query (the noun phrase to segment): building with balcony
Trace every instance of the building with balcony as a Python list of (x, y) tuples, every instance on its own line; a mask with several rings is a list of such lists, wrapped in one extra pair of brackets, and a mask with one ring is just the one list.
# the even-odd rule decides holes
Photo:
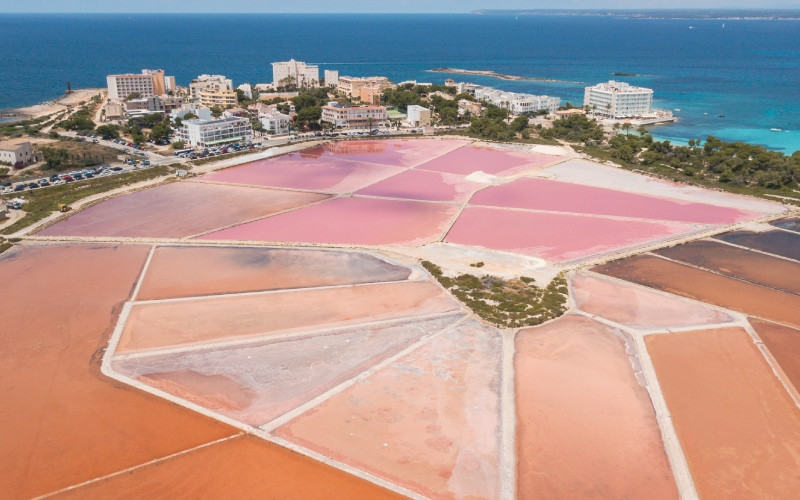
[(634, 118), (652, 115), (653, 90), (634, 86), (624, 82), (611, 81), (584, 88), (584, 106), (588, 106), (591, 114), (605, 118), (615, 119)]
[(289, 131), (290, 117), (274, 109), (260, 114), (260, 121), (262, 124), (266, 133), (279, 134), (287, 133)]
[(295, 85), (299, 88), (306, 87), (314, 87), (318, 86), (320, 82), (319, 75), (319, 69), (317, 65), (309, 65), (304, 62), (291, 59), (288, 61), (271, 63), (273, 72), (273, 80), (272, 82), (274, 87), (284, 87), (290, 85)]
[(474, 89), (474, 94), (477, 99), (490, 103), (500, 108), (507, 109), (514, 115), (531, 114), (544, 111), (548, 113), (554, 113), (560, 105), (560, 98), (543, 95), (535, 95), (519, 93), (507, 92), (489, 87), (478, 87)]
[(395, 85), (390, 82), (387, 77), (378, 76), (368, 77), (362, 77), (340, 76), (338, 79), (337, 90), (352, 98), (355, 97), (360, 97), (362, 87), (367, 86), (377, 87), (381, 92), (386, 89), (395, 87)]
[(233, 90), (232, 80), (227, 78), (223, 75), (212, 75), (204, 74), (199, 76), (191, 82), (189, 86), (191, 98), (196, 100), (200, 98), (199, 93), (204, 90), (213, 91), (228, 91)]
[(206, 147), (229, 143), (248, 141), (252, 140), (253, 136), (252, 126), (247, 118), (233, 117), (225, 117), (211, 120), (199, 119), (184, 120), (181, 127), (177, 131), (176, 138), (194, 147)]
[(156, 95), (155, 90), (154, 79), (152, 75), (144, 74), (124, 74), (120, 75), (107, 75), (107, 86), (109, 99), (125, 100), (131, 94), (139, 94), (139, 97), (146, 98)]
[(322, 111), (321, 120), (334, 124), (337, 128), (360, 129), (370, 129), (385, 126), (388, 119), (386, 107), (378, 105), (370, 105), (350, 107), (343, 107), (328, 105), (322, 107)]
[(207, 107), (212, 107), (216, 106), (221, 108), (232, 107), (238, 105), (238, 95), (234, 90), (214, 89), (203, 89), (198, 92), (198, 100), (201, 105)]
[(338, 86), (339, 74), (338, 70), (324, 70), (324, 82), (325, 86), (329, 86), (336, 87)]

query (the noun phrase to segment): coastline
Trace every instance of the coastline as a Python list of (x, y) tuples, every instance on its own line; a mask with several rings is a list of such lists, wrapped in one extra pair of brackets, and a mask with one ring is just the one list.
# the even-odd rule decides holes
[(0, 123), (11, 123), (22, 120), (39, 118), (44, 116), (63, 111), (72, 106), (81, 104), (90, 99), (95, 95), (106, 92), (106, 88), (87, 88), (83, 89), (76, 89), (55, 99), (28, 106), (4, 109), (0, 110)]
[(585, 82), (575, 81), (570, 81), (548, 78), (534, 77), (530, 77), (515, 75), (503, 74), (490, 70), (471, 70), (447, 67), (440, 67), (427, 70), (427, 72), (461, 74), (490, 77), (508, 81), (530, 81), (555, 83), (580, 84), (585, 84)]

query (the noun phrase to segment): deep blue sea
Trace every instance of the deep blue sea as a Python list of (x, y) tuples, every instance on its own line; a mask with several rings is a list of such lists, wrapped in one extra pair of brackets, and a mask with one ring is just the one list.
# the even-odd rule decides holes
[[(271, 82), (271, 62), (292, 58), (320, 64), (320, 69), (338, 69), (341, 75), (385, 75), (395, 81), (413, 79), (440, 84), (448, 76), (513, 91), (553, 95), (576, 104), (582, 103), (584, 83), (509, 82), (488, 78), (430, 73), (428, 69), (445, 66), (593, 84), (613, 78), (655, 89), (656, 106), (676, 110), (680, 123), (654, 128), (655, 135), (678, 142), (710, 135), (764, 145), (789, 153), (800, 150), (800, 21), (626, 19), (620, 17), (444, 15), (216, 15), (28, 15), (0, 14), (0, 108), (28, 105), (61, 96), (69, 80), (73, 88), (105, 86), (106, 74), (136, 72), (143, 68), (163, 68), (184, 86), (200, 73), (221, 73), (233, 79), (235, 84)], [(636, 73), (641, 77), (613, 77), (613, 72)]]

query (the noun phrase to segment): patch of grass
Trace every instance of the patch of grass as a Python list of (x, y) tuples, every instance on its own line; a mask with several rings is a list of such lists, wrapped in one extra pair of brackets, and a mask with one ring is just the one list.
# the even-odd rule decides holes
[(59, 204), (70, 204), (87, 197), (108, 191), (127, 185), (167, 175), (172, 171), (171, 166), (158, 166), (152, 168), (83, 181), (44, 188), (25, 193), (24, 197), (28, 202), (23, 206), (26, 214), (23, 218), (2, 230), (2, 234), (12, 234), (48, 216), (59, 209)]
[(0, 254), (4, 253), (6, 250), (10, 249), (13, 245), (14, 244), (9, 241), (7, 241), (0, 239)]
[(528, 277), (506, 280), (498, 277), (486, 275), (479, 277), (472, 275), (462, 274), (453, 278), (445, 276), (440, 267), (428, 261), (422, 261), (423, 267), (427, 270), (460, 301), (487, 322), (502, 328), (519, 328), (537, 325), (566, 313), (566, 303), (568, 292), (566, 280), (563, 275), (559, 275), (543, 288), (536, 286), (534, 280)]

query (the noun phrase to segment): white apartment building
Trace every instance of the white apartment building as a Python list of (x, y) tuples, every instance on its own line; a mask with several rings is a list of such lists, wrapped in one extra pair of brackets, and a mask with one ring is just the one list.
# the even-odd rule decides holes
[(490, 103), (501, 108), (507, 109), (513, 114), (517, 115), (526, 114), (530, 114), (542, 111), (546, 111), (549, 113), (554, 113), (560, 105), (560, 98), (547, 96), (543, 95), (539, 96), (534, 95), (501, 91), (490, 87), (478, 87), (474, 89), (474, 94), (476, 98)]
[(211, 120), (197, 119), (185, 120), (177, 132), (177, 138), (194, 147), (206, 147), (235, 142), (250, 141), (253, 137), (252, 127), (248, 118), (232, 117), (225, 117)]
[(330, 86), (337, 87), (339, 79), (339, 74), (338, 70), (324, 70), (324, 82), (325, 86)]
[(340, 128), (361, 129), (367, 129), (381, 127), (387, 123), (388, 118), (385, 106), (375, 105), (371, 105), (352, 107), (342, 107), (327, 105), (322, 107), (322, 111), (321, 120), (331, 123)]
[(591, 113), (602, 117), (616, 119), (640, 117), (652, 114), (653, 90), (629, 85), (628, 83), (611, 81), (585, 88), (584, 106), (588, 106)]
[(309, 65), (303, 62), (292, 59), (288, 61), (271, 63), (273, 72), (273, 87), (285, 86), (291, 84), (297, 85), (297, 87), (314, 87), (318, 86), (320, 82), (319, 75), (319, 70), (317, 65)]
[(153, 76), (148, 74), (124, 74), (120, 75), (107, 75), (107, 86), (109, 99), (115, 99), (124, 100), (131, 94), (136, 93), (140, 94), (140, 97), (151, 97), (155, 95), (155, 88)]
[(266, 112), (260, 115), (260, 120), (266, 132), (276, 134), (288, 133), (289, 129), (290, 117), (287, 115), (273, 109)]
[(407, 108), (407, 122), (413, 127), (429, 126), (431, 123), (431, 110), (418, 105), (409, 105)]

